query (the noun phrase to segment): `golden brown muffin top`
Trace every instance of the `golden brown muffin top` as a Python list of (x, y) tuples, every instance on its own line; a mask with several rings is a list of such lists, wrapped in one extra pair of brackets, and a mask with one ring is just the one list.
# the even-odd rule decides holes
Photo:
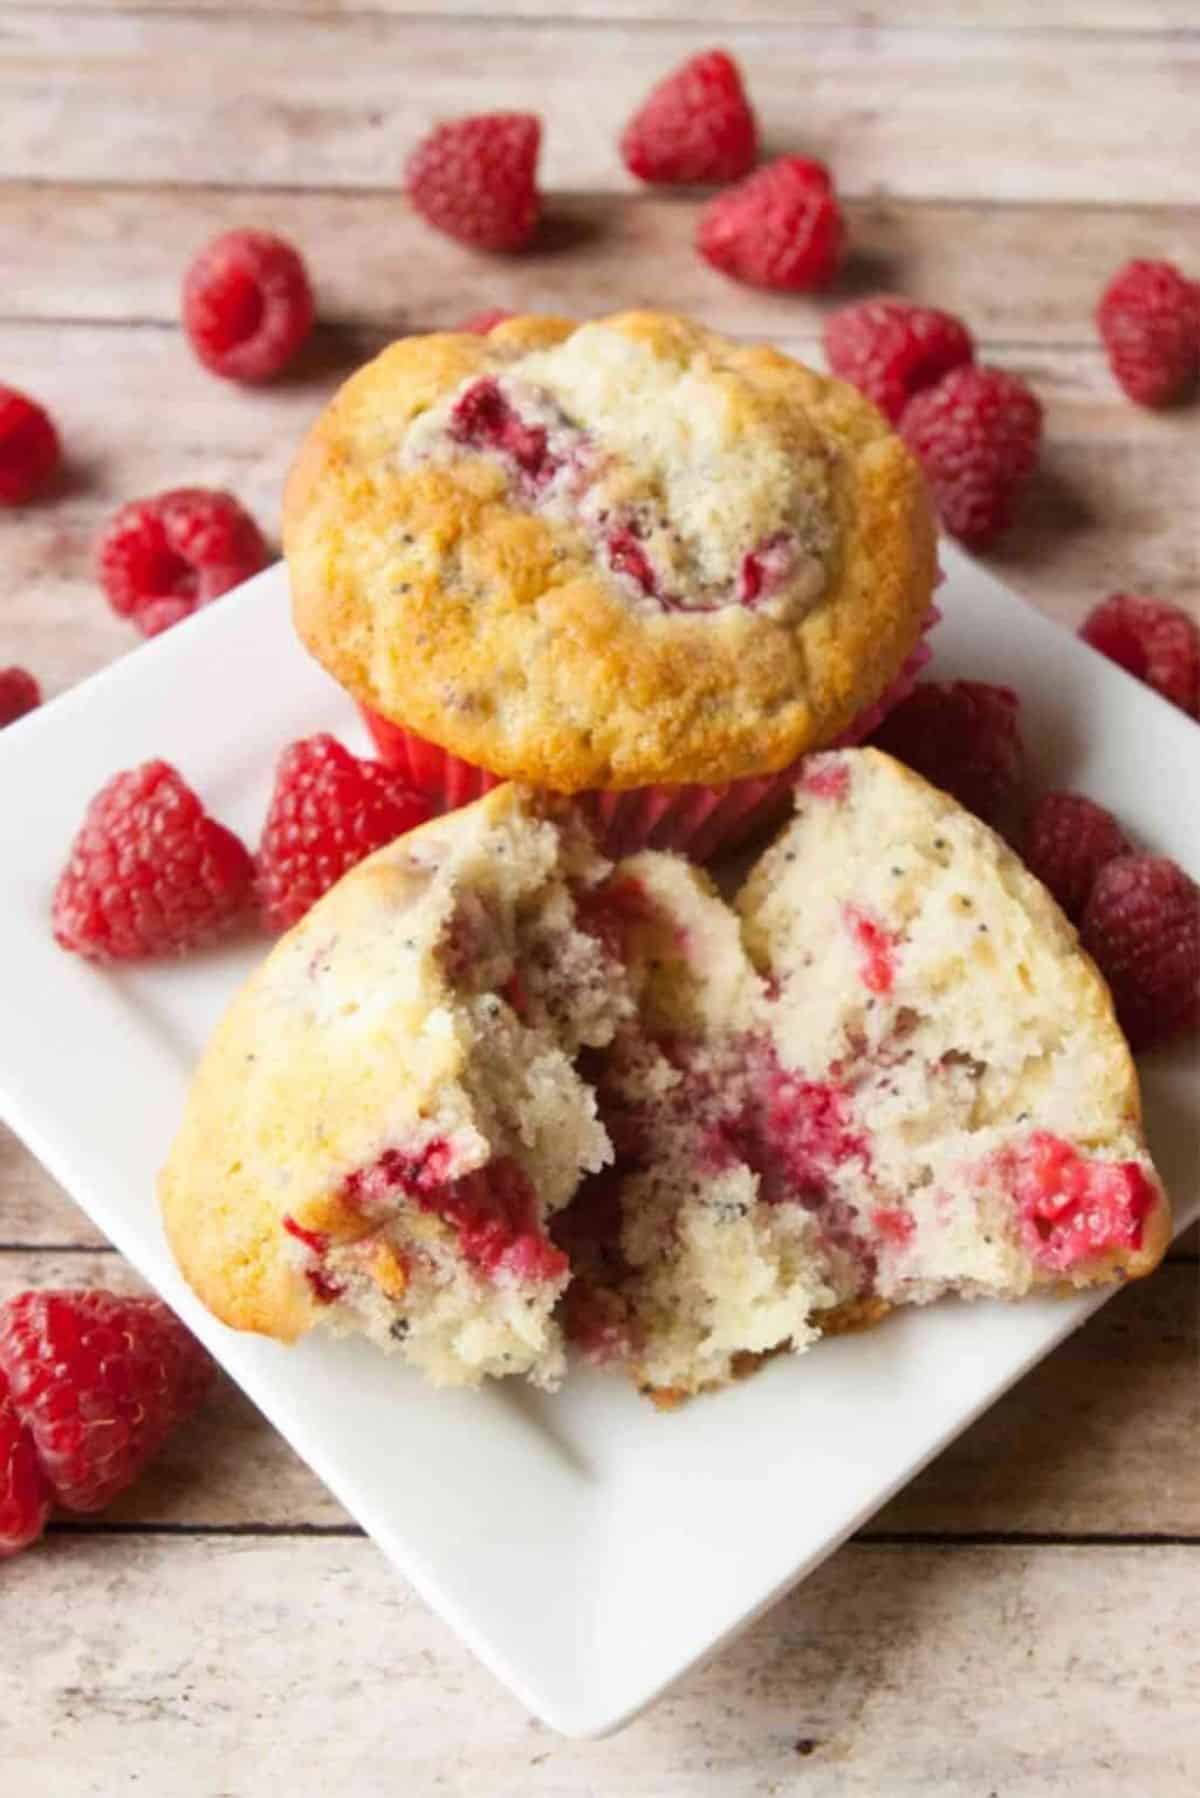
[(309, 648), (360, 702), (488, 770), (560, 790), (726, 779), (772, 771), (835, 737), (886, 688), (917, 641), (933, 588), (935, 532), (919, 469), (906, 448), (859, 393), (763, 346), (740, 346), (672, 315), (636, 312), (577, 326), (558, 318), (513, 318), (486, 336), (443, 334), (399, 340), (348, 381), (312, 429), (288, 480), (283, 526), (298, 630)]

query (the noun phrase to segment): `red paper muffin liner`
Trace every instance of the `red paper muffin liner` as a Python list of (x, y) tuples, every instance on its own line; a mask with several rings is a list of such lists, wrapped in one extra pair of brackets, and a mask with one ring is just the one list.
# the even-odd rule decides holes
[[(785, 813), (803, 757), (777, 773), (714, 784), (658, 784), (623, 790), (592, 790), (577, 794), (577, 802), (595, 828), (598, 840), (605, 854), (617, 858), (645, 847), (682, 852), (698, 862), (732, 850)], [(445, 811), (474, 801), (504, 779), (454, 755), (417, 734), (361, 708), (380, 759), (400, 773)], [(921, 637), (892, 683), (872, 706), (864, 709), (828, 748), (848, 747), (865, 741), (892, 708), (908, 695), (931, 655), (925, 637), (941, 614), (931, 607)]]

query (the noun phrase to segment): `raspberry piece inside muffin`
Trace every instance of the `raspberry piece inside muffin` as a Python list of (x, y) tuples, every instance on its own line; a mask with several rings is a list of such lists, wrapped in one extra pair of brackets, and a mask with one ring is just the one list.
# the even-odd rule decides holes
[[(734, 415), (713, 425), (697, 409), (713, 402), (679, 382), (667, 386), (659, 375), (647, 393), (639, 392), (635, 375), (645, 370), (633, 344), (627, 347), (637, 367), (617, 370), (612, 387), (597, 393), (597, 373), (570, 341), (557, 348), (516, 357), (510, 349), (496, 348), (497, 370), (471, 379), (409, 427), (403, 455), (407, 465), (446, 464), (468, 451), (498, 460), (510, 485), (510, 498), (544, 516), (552, 528), (571, 527), (610, 576), (623, 601), (637, 610), (711, 613), (742, 606), (780, 619), (802, 616), (824, 587), (833, 534), (828, 499), (829, 471), (814, 444), (796, 443), (794, 464), (770, 451), (733, 450), (732, 437), (743, 429)], [(721, 468), (720, 451), (730, 454), (730, 469)], [(719, 452), (705, 437), (726, 438)]]

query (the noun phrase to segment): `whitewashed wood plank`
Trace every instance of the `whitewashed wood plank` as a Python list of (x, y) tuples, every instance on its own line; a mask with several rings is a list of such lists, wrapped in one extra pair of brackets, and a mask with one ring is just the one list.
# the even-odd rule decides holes
[[(378, 14), (342, 15), (47, 12), (35, 9), (5, 12), (0, 69), (0, 174), (34, 179), (219, 181), (394, 188), (408, 149), (433, 116), (508, 106), (538, 106), (547, 124), (543, 174), (549, 187), (589, 190), (629, 186), (615, 149), (620, 126), (650, 80), (696, 45), (694, 26), (666, 23), (406, 19)], [(905, 192), (909, 197), (1194, 202), (1195, 88), (1200, 70), (1200, 35), (969, 33), (893, 29), (869, 24), (781, 29), (772, 25), (726, 26), (720, 35), (743, 59), (771, 150), (792, 149), (826, 156), (847, 195)]]
[[(1196, 1266), (1178, 1261), (1114, 1300), (980, 1420), (868, 1526), (868, 1532), (961, 1536), (996, 1531), (1061, 1536), (1134, 1535), (1200, 1536), (1200, 1313)], [(195, 1528), (348, 1528), (348, 1515), (231, 1383), (224, 1381), (202, 1412), (172, 1438), (142, 1480), (93, 1523), (101, 1531), (115, 1523)], [(141, 1291), (144, 1285), (118, 1255), (0, 1252), (0, 1299), (26, 1287), (101, 1285), (119, 1291)]]
[[(678, 21), (691, 25), (699, 47), (719, 40), (732, 24), (766, 23), (796, 26), (845, 26), (847, 9), (828, 0), (724, 0), (705, 8), (695, 0), (502, 0), (437, 0), (395, 0), (249, 0), (237, 10), (247, 14), (277, 11), (317, 15), (374, 12), (427, 18), (431, 15), (540, 20), (550, 16), (569, 20)], [(875, 27), (972, 32), (1045, 30), (1048, 20), (1045, 0), (974, 0), (969, 8), (949, 0), (916, 12), (910, 0), (874, 0), (873, 4), (856, 8), (854, 18), (860, 30)], [(1141, 34), (1194, 29), (1197, 17), (1190, 0), (1061, 0), (1054, 8), (1053, 28), (1061, 32), (1121, 31)], [(232, 11), (231, 0), (156, 0), (156, 10), (198, 13)], [(98, 10), (143, 10), (144, 0), (94, 0)], [(0, 0), (0, 12), (20, 4), (22, 0)], [(47, 0), (53, 8), (69, 7), (71, 0)]]
[(181, 274), (193, 252), (217, 232), (244, 225), (272, 229), (294, 241), (308, 259), (324, 320), (399, 331), (449, 327), (487, 304), (584, 316), (635, 305), (664, 303), (732, 333), (769, 338), (817, 329), (823, 312), (841, 300), (884, 287), (961, 312), (983, 344), (1087, 345), (1097, 342), (1093, 315), (1098, 296), (1118, 260), (1137, 254), (1188, 262), (1200, 258), (1200, 207), (993, 206), (887, 200), (856, 201), (848, 207), (852, 257), (836, 290), (823, 301), (762, 292), (725, 280), (694, 252), (695, 204), (649, 193), (561, 197), (549, 245), (517, 258), (483, 259), (429, 229), (389, 192), (343, 194), (169, 187), (126, 188), (15, 183), (0, 186), (0, 318), (176, 322)]
[(477, 1798), (759, 1798), (772, 1793), (818, 1798), (1065, 1798), (1193, 1797), (1199, 1768), (1200, 1647), (1194, 1622), (1200, 1548), (848, 1548), (624, 1733), (600, 1743), (567, 1743), (532, 1721), (361, 1540), (105, 1539), (63, 1536), (5, 1566), (5, 1603), (21, 1621), (20, 1647), (0, 1663), (6, 1766), (21, 1768), (21, 1798), (106, 1798), (137, 1785), (178, 1798), (259, 1798), (268, 1791), (317, 1798), (333, 1790), (380, 1798), (401, 1792)]

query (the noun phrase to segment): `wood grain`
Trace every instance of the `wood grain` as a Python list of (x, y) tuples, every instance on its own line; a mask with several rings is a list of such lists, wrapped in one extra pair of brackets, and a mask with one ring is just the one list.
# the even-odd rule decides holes
[[(333, 0), (248, 0), (236, 9), (244, 15), (274, 12), (305, 14), (385, 13), (428, 20), (431, 16), (541, 20), (548, 15), (564, 20), (679, 21), (689, 27), (698, 47), (726, 35), (731, 24), (768, 23), (791, 27), (847, 26), (847, 8), (831, 0), (721, 0), (702, 8), (693, 0), (552, 0), (506, 0), (498, 7), (493, 0)], [(864, 35), (880, 26), (961, 33), (1015, 32), (1031, 28), (1044, 32), (1048, 19), (1044, 0), (973, 0), (969, 10), (951, 0), (920, 9), (919, 19), (910, 0), (873, 0), (873, 4), (854, 7), (852, 23)], [(1056, 32), (1124, 32), (1142, 35), (1193, 30), (1197, 20), (1191, 0), (1059, 0), (1054, 9), (1053, 28)], [(155, 10), (197, 13), (234, 11), (232, 0), (155, 0)], [(93, 0), (94, 10), (145, 11), (145, 0)], [(75, 10), (70, 0), (46, 0), (50, 9)], [(21, 0), (0, 0), (0, 12), (21, 5)]]
[[(184, 13), (14, 10), (5, 13), (0, 82), (0, 174), (46, 181), (178, 181), (395, 188), (410, 146), (435, 116), (537, 102), (545, 120), (544, 177), (549, 187), (584, 191), (631, 186), (616, 153), (618, 131), (651, 76), (695, 47), (695, 27), (671, 23), (407, 19), (380, 14)], [(768, 149), (818, 153), (832, 164), (844, 193), (989, 200), (1072, 199), (1113, 203), (1194, 203), (1195, 93), (1200, 67), (1200, 35), (1084, 32), (1069, 42), (1055, 31), (981, 34), (862, 25), (783, 28), (766, 24), (721, 29), (752, 83)], [(1153, 132), (1134, 96), (1153, 93)]]
[(313, 1798), (338, 1789), (360, 1798), (393, 1798), (397, 1792), (492, 1798), (757, 1798), (776, 1792), (815, 1798), (1049, 1798), (1190, 1792), (1199, 1773), (1200, 1648), (1194, 1619), (1200, 1548), (852, 1547), (843, 1551), (710, 1665), (695, 1672), (630, 1729), (603, 1743), (562, 1743), (528, 1718), (362, 1540), (235, 1540), (198, 1537), (175, 1541), (62, 1535), (5, 1568), (5, 1599), (22, 1621), (21, 1650), (0, 1662), (0, 1704), (8, 1765), (21, 1767), (21, 1798), (102, 1798), (169, 1775), (172, 1798), (251, 1798), (268, 1791)]
[[(43, 185), (18, 181), (0, 185), (0, 317), (46, 321), (177, 322), (181, 273), (195, 249), (221, 230), (249, 226), (276, 230), (302, 248), (316, 285), (322, 320), (394, 334), (450, 327), (487, 304), (585, 317), (630, 306), (667, 305), (731, 333), (768, 339), (814, 335), (830, 306), (880, 288), (898, 291), (962, 314), (982, 346), (1089, 347), (1098, 343), (1093, 316), (1098, 295), (1120, 259), (1130, 255), (1165, 257), (1186, 266), (1200, 259), (1200, 206), (980, 205), (879, 198), (848, 205), (851, 257), (837, 287), (821, 301), (748, 289), (717, 274), (694, 251), (698, 201), (649, 193), (557, 196), (543, 241), (518, 259), (480, 257), (431, 230), (393, 193), (82, 185), (55, 191), (52, 221)], [(53, 243), (53, 280), (27, 246), (49, 230)], [(1035, 278), (1015, 283), (1004, 275), (1018, 266), (1037, 270)]]

